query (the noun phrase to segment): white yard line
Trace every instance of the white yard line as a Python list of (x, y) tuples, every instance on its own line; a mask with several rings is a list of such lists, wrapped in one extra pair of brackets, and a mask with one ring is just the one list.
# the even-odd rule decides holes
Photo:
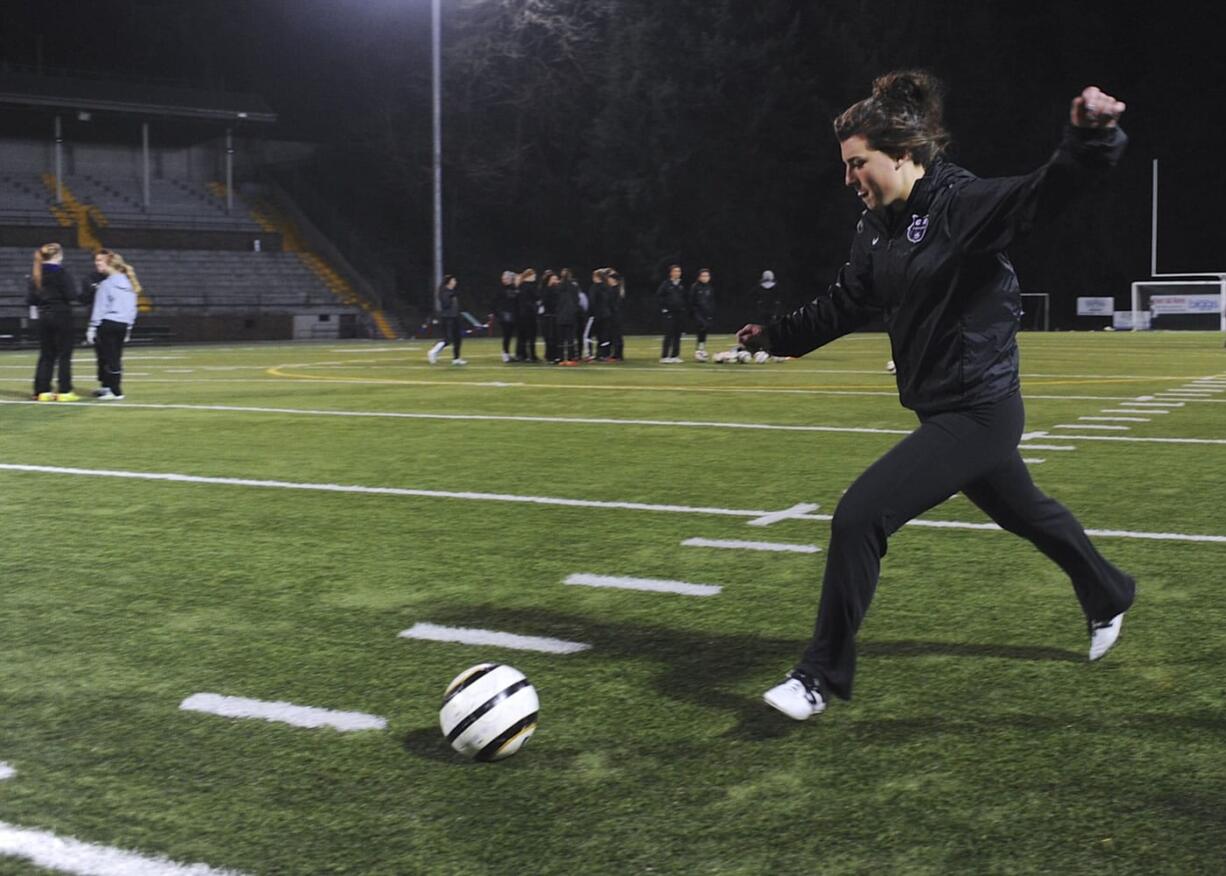
[[(196, 476), (182, 474), (73, 468), (5, 463), (0, 463), (0, 471), (5, 471), (159, 481), (167, 482), (358, 494), (487, 501), (569, 507), (579, 507), (671, 513), (683, 513), (759, 519), (775, 512), (759, 510), (595, 500), (473, 492), (446, 491), (301, 482)], [(1220, 542), (1226, 544), (1226, 536), (1115, 530), (1087, 530), (1088, 534), (1147, 539)], [(950, 521), (919, 520), (908, 521), (907, 526), (1000, 531), (996, 524)], [(1198, 439), (1143, 439), (1106, 436), (1079, 436), (1089, 440), (1152, 441), (1156, 440), (1193, 441)], [(832, 515), (802, 514), (794, 519), (814, 521), (831, 521)]]
[(1084, 421), (1097, 421), (1120, 422), (1150, 422), (1150, 418), (1138, 417), (1114, 417), (1092, 416), (1081, 416), (1077, 419)]
[(236, 871), (216, 869), (200, 863), (180, 864), (160, 856), (148, 856), (107, 846), (83, 842), (69, 837), (62, 837), (47, 831), (20, 827), (0, 821), (0, 856), (20, 858), (38, 867), (84, 876), (237, 876)]
[(697, 584), (683, 581), (600, 575), (585, 573), (576, 573), (568, 576), (562, 583), (569, 585), (675, 594), (702, 597), (718, 595), (723, 588), (717, 585)]
[(808, 554), (820, 553), (821, 548), (815, 545), (774, 542), (736, 540), (722, 540), (693, 537), (680, 542), (682, 546), (748, 550), (771, 552), (786, 552)]
[(15, 770), (11, 765), (6, 762), (0, 761), (0, 780), (7, 780), (17, 774)]
[[(616, 425), (750, 430), (900, 435), (909, 435), (914, 429), (886, 429), (871, 427), (850, 427), (709, 421), (563, 417), (512, 415), (457, 414), (360, 411), (219, 405), (200, 405), (165, 403), (126, 403), (121, 406), (83, 402), (60, 402), (56, 405), (73, 405), (118, 410), (156, 409), (235, 413), (278, 414), (305, 416), (420, 420), (512, 422), (609, 426)], [(25, 400), (0, 400), (0, 404), (18, 404), (25, 405), (46, 404)]]
[(1183, 407), (1186, 402), (1180, 401), (1165, 402), (1142, 400), (1138, 400), (1134, 402), (1130, 402), (1133, 406), (1140, 407)]
[(418, 623), (398, 635), (403, 638), (481, 646), (562, 654), (577, 653), (592, 648), (590, 644), (545, 637), (526, 636), (517, 634), (474, 628), (447, 627), (429, 623)]
[(1131, 427), (1126, 426), (1108, 425), (1098, 425), (1080, 423), (1076, 424), (1055, 424), (1052, 428), (1058, 429), (1083, 429), (1106, 430), (1115, 430), (1128, 431)]
[(1060, 434), (1061, 439), (1076, 440), (1107, 441), (1142, 443), (1171, 444), (1205, 445), (1226, 446), (1226, 439), (1182, 438), (1124, 436), (1078, 435)]
[(1033, 465), (1037, 464), (1041, 464), (1045, 462), (1045, 458), (1025, 458), (1025, 456), (1022, 460), (1024, 464), (1029, 464)]
[(1117, 409), (1102, 409), (1101, 413), (1119, 413), (1130, 414), (1134, 413), (1141, 414), (1169, 414), (1170, 410), (1166, 410), (1147, 408), (1119, 408)]
[(308, 728), (330, 727), (342, 732), (351, 732), (363, 730), (385, 729), (387, 724), (384, 718), (359, 712), (336, 710), (298, 705), (279, 701), (266, 701), (204, 692), (188, 696), (179, 706), (180, 710), (200, 712), (231, 718), (250, 718)]

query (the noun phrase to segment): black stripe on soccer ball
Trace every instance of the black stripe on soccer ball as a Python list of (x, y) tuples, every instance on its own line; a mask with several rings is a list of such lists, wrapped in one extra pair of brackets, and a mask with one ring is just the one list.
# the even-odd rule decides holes
[(474, 723), (504, 700), (525, 687), (531, 686), (526, 678), (514, 683), (495, 695), (478, 707), (455, 726), (447, 736), (447, 742), (452, 742)]
[(502, 664), (491, 664), (486, 667), (471, 674), (447, 693), (443, 701), (444, 706), (452, 699), (462, 691), (493, 670), (499, 668)]
[(475, 756), (475, 760), (486, 762), (496, 760), (501, 752), (501, 748), (523, 731), (530, 726), (535, 724), (538, 718), (539, 712), (534, 712), (515, 723), (487, 745)]

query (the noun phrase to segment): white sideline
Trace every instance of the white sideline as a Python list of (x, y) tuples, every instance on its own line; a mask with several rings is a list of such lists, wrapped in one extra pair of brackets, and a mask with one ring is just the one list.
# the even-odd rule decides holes
[(546, 637), (535, 637), (482, 629), (449, 627), (426, 623), (417, 623), (413, 627), (398, 634), (402, 638), (483, 646), (561, 654), (577, 653), (592, 648), (589, 644)]
[(821, 552), (821, 548), (815, 545), (774, 542), (734, 540), (720, 540), (695, 537), (682, 541), (680, 545), (685, 546), (777, 552), (788, 552), (810, 554)]
[(1169, 414), (1170, 410), (1163, 410), (1148, 408), (1143, 408), (1139, 409), (1133, 408), (1119, 408), (1117, 409), (1102, 409), (1102, 413), (1144, 414), (1156, 414), (1160, 415)]
[[(11, 471), (219, 485), (361, 494), (453, 499), (656, 512), (701, 514), (758, 519), (775, 512), (756, 510), (615, 501), (584, 500), (565, 498), (470, 492), (425, 490), (400, 488), (195, 476), (181, 474), (69, 468), (52, 466), (0, 463), (0, 471)], [(1145, 539), (1226, 543), (1226, 535), (1213, 535), (1114, 530), (1085, 530), (1091, 535)], [(906, 526), (1000, 531), (996, 524), (916, 519), (908, 522)], [(1143, 439), (1108, 436), (1061, 436), (1097, 440), (1126, 441), (1198, 441), (1202, 439)], [(804, 514), (794, 517), (799, 520), (830, 521), (833, 516), (822, 514)]]
[[(1181, 401), (1170, 401), (1164, 402), (1158, 401), (1138, 400), (1129, 403), (1137, 407), (1181, 407), (1185, 406), (1185, 402)], [(1147, 398), (1153, 398), (1152, 396)]]
[(11, 765), (6, 762), (0, 761), (0, 780), (5, 780), (11, 778), (16, 774), (16, 770)]
[(19, 827), (0, 821), (0, 857), (14, 857), (26, 860), (37, 866), (62, 872), (87, 876), (237, 876), (237, 871), (216, 869), (200, 863), (180, 864), (159, 856), (146, 856), (112, 847), (83, 842), (72, 838), (61, 837), (47, 831)]
[(386, 719), (365, 713), (304, 706), (278, 701), (267, 701), (210, 693), (197, 693), (183, 700), (179, 707), (183, 711), (194, 711), (232, 718), (251, 718), (309, 728), (330, 727), (342, 732), (348, 732), (386, 728)]
[(641, 591), (669, 593), (702, 597), (718, 595), (723, 588), (716, 585), (695, 584), (681, 581), (600, 575), (584, 573), (576, 573), (568, 576), (563, 582), (564, 584), (600, 588), (623, 589)]
[(1120, 422), (1150, 422), (1150, 419), (1141, 417), (1113, 417), (1091, 416), (1081, 416), (1077, 419), (1084, 421), (1097, 421)]

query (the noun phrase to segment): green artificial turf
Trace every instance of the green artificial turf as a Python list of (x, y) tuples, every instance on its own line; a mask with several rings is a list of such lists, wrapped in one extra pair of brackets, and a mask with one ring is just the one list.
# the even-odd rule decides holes
[[(856, 697), (801, 725), (766, 708), (759, 696), (791, 667), (811, 629), (823, 556), (681, 547), (690, 536), (826, 545), (828, 522), (796, 519), (750, 528), (744, 516), (135, 479), (0, 469), (0, 758), (18, 772), (0, 784), (0, 821), (108, 846), (254, 874), (904, 873), (909, 874), (1221, 874), (1226, 863), (1226, 542), (1098, 537), (1100, 550), (1139, 579), (1139, 597), (1115, 652), (1089, 665), (1085, 625), (1063, 573), (1027, 544), (1002, 532), (908, 527), (892, 538), (876, 599), (861, 632)], [(627, 363), (569, 368), (501, 364), (496, 340), (466, 341), (467, 368), (425, 363), (425, 342), (355, 342), (130, 348), (125, 402), (0, 405), (0, 464), (767, 511), (813, 502), (829, 515), (849, 483), (916, 423), (895, 396), (884, 336), (848, 337), (802, 360), (760, 365), (659, 365), (656, 339), (631, 339)], [(1226, 536), (1226, 392), (1112, 432), (1053, 428), (1226, 370), (1220, 335), (1205, 333), (1023, 335), (1023, 382), (1033, 442), (1075, 450), (1024, 450), (1037, 481), (1092, 529)], [(442, 689), (464, 667), (487, 660), (514, 664), (534, 682), (541, 700), (540, 729), (521, 753), (499, 764), (470, 764), (449, 749), (436, 724)], [(179, 711), (181, 700), (200, 691), (384, 715), (387, 730), (345, 733)], [(559, 655), (403, 639), (397, 634), (421, 621), (588, 642), (584, 653)], [(575, 571), (721, 585), (710, 598), (562, 585)], [(0, 401), (28, 399), (33, 353), (0, 352)], [(984, 522), (981, 512), (956, 496), (925, 519)], [(717, 424), (769, 424), (887, 431), (752, 430)], [(325, 412), (484, 416), (490, 419), (327, 416)], [(0, 873), (43, 873), (19, 858), (0, 856)], [(1091, 436), (1206, 439), (1215, 443), (1090, 440)], [(88, 350), (78, 356), (78, 392), (91, 389)]]

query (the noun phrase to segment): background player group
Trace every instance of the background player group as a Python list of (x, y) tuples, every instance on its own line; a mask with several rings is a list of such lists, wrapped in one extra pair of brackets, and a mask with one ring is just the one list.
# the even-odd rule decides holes
[[(494, 313), (502, 338), (502, 358), (505, 363), (544, 361), (572, 367), (582, 361), (617, 362), (624, 360), (623, 312), (627, 296), (624, 277), (612, 267), (594, 270), (586, 292), (570, 269), (536, 271), (530, 267), (520, 272), (504, 271), (495, 298)], [(682, 332), (688, 327), (695, 336), (694, 361), (705, 362), (712, 358), (707, 349), (708, 332), (715, 320), (716, 296), (710, 269), (701, 267), (692, 283), (685, 285), (680, 265), (671, 265), (655, 296), (664, 330), (660, 363), (682, 364), (680, 345)], [(450, 345), (453, 365), (467, 364), (461, 355), (465, 323), (456, 276), (446, 275), (436, 297), (441, 337), (426, 355), (433, 365), (446, 347)], [(773, 272), (767, 269), (746, 303), (759, 320), (770, 320), (782, 315), (782, 303)], [(538, 354), (537, 340), (544, 342), (543, 360)]]

